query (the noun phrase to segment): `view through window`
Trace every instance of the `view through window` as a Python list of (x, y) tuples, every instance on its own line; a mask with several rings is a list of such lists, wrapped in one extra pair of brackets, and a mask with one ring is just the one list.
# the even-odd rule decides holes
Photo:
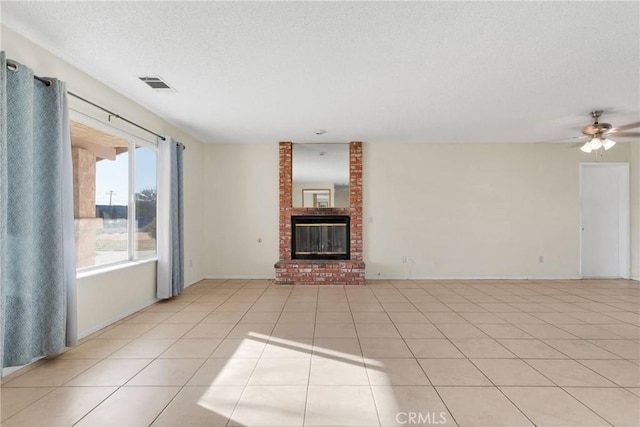
[(103, 125), (100, 129), (72, 120), (71, 130), (74, 177), (74, 206), (76, 233), (77, 268), (81, 269), (136, 259), (156, 256), (156, 183), (157, 151), (153, 143), (143, 144), (136, 138), (125, 138), (120, 131), (106, 132)]
[(135, 252), (136, 257), (141, 258), (156, 256), (156, 180), (157, 154), (156, 150), (140, 146), (136, 146), (135, 183), (135, 201), (136, 217)]

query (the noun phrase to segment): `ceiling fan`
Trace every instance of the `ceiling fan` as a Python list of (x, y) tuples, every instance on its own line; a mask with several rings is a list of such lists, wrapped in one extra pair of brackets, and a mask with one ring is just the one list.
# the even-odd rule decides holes
[(610, 123), (600, 123), (599, 120), (604, 111), (596, 110), (590, 113), (594, 123), (584, 127), (581, 131), (583, 135), (571, 139), (587, 139), (586, 143), (579, 148), (584, 152), (589, 153), (595, 150), (601, 149), (608, 150), (614, 146), (617, 142), (608, 137), (615, 135), (617, 137), (640, 137), (640, 132), (626, 132), (627, 130), (640, 127), (640, 122), (632, 123), (614, 128)]

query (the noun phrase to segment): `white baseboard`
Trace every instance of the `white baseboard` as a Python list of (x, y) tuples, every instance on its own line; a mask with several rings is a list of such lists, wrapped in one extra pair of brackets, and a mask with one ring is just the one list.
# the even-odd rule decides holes
[[(154, 298), (132, 309), (127, 310), (108, 320), (85, 331), (80, 332), (77, 339), (81, 339), (94, 333), (102, 329), (147, 307), (159, 301), (159, 298)], [(5, 377), (17, 371), (42, 359), (42, 357), (36, 358), (26, 365), (14, 367), (3, 368), (0, 373), (0, 377)], [(204, 277), (191, 282), (192, 283), (185, 284), (185, 288), (186, 288), (204, 279)]]
[(185, 288), (186, 288), (201, 281), (206, 279), (206, 277), (201, 277), (187, 284), (185, 284)]
[[(95, 332), (137, 312), (161, 300), (157, 298), (152, 298), (154, 299), (149, 300), (144, 303), (117, 315), (102, 323), (83, 332), (79, 333), (78, 339), (83, 338)], [(201, 278), (184, 285), (186, 288), (204, 279)]]
[(97, 325), (87, 330), (83, 331), (78, 334), (78, 339), (81, 339), (98, 331), (103, 328), (104, 328), (145, 308), (159, 301), (161, 299), (155, 298), (150, 300), (133, 308), (127, 310), (113, 317), (108, 320)]
[(630, 280), (636, 281), (640, 281), (640, 276), (631, 276)]
[(276, 276), (256, 275), (223, 275), (221, 276), (205, 276), (202, 280), (234, 280), (238, 279), (247, 280), (274, 280)]
[(371, 277), (365, 277), (366, 280), (578, 280), (582, 278), (579, 276), (418, 276), (414, 277), (400, 276), (373, 276)]
[[(133, 308), (128, 310), (106, 321), (87, 330), (81, 332), (77, 335), (79, 340), (96, 332), (103, 328), (104, 328), (145, 308), (159, 301), (159, 299), (155, 298)], [(26, 365), (15, 367), (3, 368), (0, 377), (5, 377), (13, 373), (42, 359), (42, 356), (34, 359)]]
[(37, 357), (33, 359), (28, 363), (24, 365), (20, 366), (11, 367), (3, 368), (0, 372), (0, 377), (4, 378), (12, 374), (13, 373), (18, 371), (43, 359), (46, 356), (40, 356), (42, 357)]
[[(583, 278), (579, 276), (417, 276), (413, 277), (399, 276), (384, 276), (366, 276), (365, 280), (579, 280)], [(209, 276), (205, 276), (200, 280), (275, 280), (274, 276), (248, 275), (213, 275)]]
[[(157, 298), (154, 298), (144, 303), (122, 313), (106, 321), (79, 334), (78, 339), (84, 338), (85, 337), (124, 318), (141, 310), (161, 300)], [(186, 288), (204, 279), (200, 278), (185, 285), (185, 289)]]

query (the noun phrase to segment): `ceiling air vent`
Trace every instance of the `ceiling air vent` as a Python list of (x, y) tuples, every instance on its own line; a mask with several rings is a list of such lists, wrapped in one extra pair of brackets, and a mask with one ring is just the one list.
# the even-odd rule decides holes
[(171, 92), (178, 92), (159, 76), (139, 76), (138, 78), (143, 82), (156, 91)]

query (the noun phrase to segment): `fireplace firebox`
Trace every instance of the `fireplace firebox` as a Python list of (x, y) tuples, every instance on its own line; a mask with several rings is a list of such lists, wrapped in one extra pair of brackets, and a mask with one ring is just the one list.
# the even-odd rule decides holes
[(346, 260), (350, 259), (350, 220), (349, 216), (292, 216), (292, 259), (321, 260)]

